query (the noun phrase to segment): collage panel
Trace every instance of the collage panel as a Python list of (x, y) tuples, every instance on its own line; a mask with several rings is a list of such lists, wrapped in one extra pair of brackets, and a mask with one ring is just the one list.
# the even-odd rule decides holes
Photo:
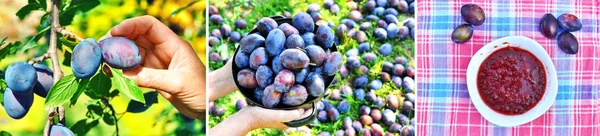
[(86, 135), (94, 136), (131, 135), (153, 136), (158, 135), (206, 135), (205, 69), (206, 63), (206, 1), (145, 0), (0, 0), (0, 136), (36, 136), (40, 135), (63, 136)]
[(209, 117), (208, 122), (210, 135), (382, 135), (415, 135), (416, 84), (414, 80), (416, 64), (414, 60), (415, 2), (411, 0), (346, 1), (342, 0), (244, 1), (224, 0), (222, 1), (209, 1), (209, 79), (208, 83)]
[(420, 0), (418, 4), (417, 73), (418, 91), (417, 124), (418, 135), (424, 136), (433, 135), (600, 135), (600, 130), (600, 94), (600, 41), (599, 12), (598, 1), (573, 0), (569, 1), (535, 0), (511, 1), (470, 1)]

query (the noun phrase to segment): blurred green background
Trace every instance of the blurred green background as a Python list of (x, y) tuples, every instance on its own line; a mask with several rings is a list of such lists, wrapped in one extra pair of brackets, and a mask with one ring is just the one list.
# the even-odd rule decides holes
[[(65, 27), (66, 29), (73, 32), (81, 37), (98, 39), (109, 31), (115, 25), (128, 18), (145, 15), (152, 15), (168, 26), (181, 37), (189, 41), (202, 61), (206, 66), (206, 26), (206, 0), (195, 1), (191, 0), (100, 0), (100, 5), (84, 13), (77, 13), (71, 25)], [(118, 96), (110, 101), (117, 113), (118, 122), (120, 135), (205, 135), (204, 121), (186, 119), (180, 115), (176, 109), (165, 99), (161, 96), (158, 97), (158, 103), (153, 105), (146, 111), (139, 113), (126, 112), (130, 99), (125, 96)], [(21, 21), (15, 14), (19, 9), (27, 4), (27, 0), (0, 0), (0, 38), (8, 37), (7, 42), (22, 41), (27, 41), (37, 32), (36, 27), (40, 26), (40, 18), (44, 13), (40, 11), (35, 11)], [(6, 131), (14, 135), (42, 135), (47, 116), (47, 110), (44, 106), (44, 98), (35, 95), (33, 106), (24, 118), (17, 120), (10, 118), (4, 111), (0, 112), (0, 130)], [(46, 52), (47, 48), (47, 38), (42, 38), (39, 42), (29, 43), (39, 47), (6, 58), (0, 61), (0, 70), (4, 70), (8, 65), (18, 61), (27, 61)], [(79, 103), (72, 106), (65, 105), (66, 111), (66, 126), (71, 127), (77, 122), (86, 118), (86, 103), (96, 102), (85, 96), (78, 99)], [(85, 135), (115, 135), (115, 127), (100, 120), (97, 126), (88, 128), (89, 132)], [(71, 74), (70, 67), (60, 65), (65, 75)], [(64, 51), (59, 51), (59, 56), (61, 63), (64, 58)], [(143, 89), (144, 92), (149, 92), (149, 89)], [(87, 118), (87, 122), (94, 121)], [(50, 61), (43, 62), (48, 65)]]
[[(348, 17), (348, 13), (352, 10), (346, 4), (347, 0), (333, 0), (339, 5), (340, 9), (339, 14), (332, 14), (328, 9), (323, 6), (323, 0), (235, 0), (210, 0), (208, 6), (215, 6), (219, 10), (219, 14), (224, 18), (221, 24), (214, 23), (209, 21), (209, 33), (214, 29), (219, 29), (222, 24), (228, 24), (236, 31), (243, 35), (249, 32), (254, 28), (257, 21), (264, 17), (277, 16), (283, 16), (284, 12), (290, 12), (292, 16), (300, 12), (306, 12), (307, 8), (311, 4), (317, 4), (321, 6), (319, 13), (324, 21), (333, 22), (336, 27), (331, 28), (335, 31), (341, 20)], [(347, 101), (351, 104), (349, 113), (340, 114), (340, 119), (334, 122), (321, 122), (310, 127), (306, 126), (284, 130), (270, 129), (266, 128), (254, 130), (246, 135), (260, 136), (265, 135), (316, 135), (322, 132), (329, 132), (333, 135), (338, 130), (342, 130), (342, 121), (344, 117), (350, 117), (354, 120), (359, 119), (359, 109), (360, 105), (372, 105), (368, 102), (355, 100), (350, 97)], [(414, 66), (414, 41), (411, 37), (406, 39), (389, 39), (384, 42), (394, 45), (392, 55), (384, 57), (382, 56), (378, 57), (375, 62), (369, 63), (364, 63), (369, 69), (369, 82), (374, 79), (380, 79), (379, 75), (381, 71), (383, 62), (394, 62), (395, 57), (402, 56), (408, 59), (408, 66)], [(236, 113), (236, 102), (241, 99), (245, 99), (243, 95), (237, 91), (214, 101), (215, 107), (223, 107), (225, 111), (224, 115), (220, 116), (209, 115), (208, 127), (212, 127)], [(239, 46), (239, 42), (232, 42), (225, 38), (215, 45), (209, 48), (209, 53), (218, 53), (222, 59), (218, 61), (209, 60), (209, 70), (215, 70), (221, 68), (228, 59), (233, 59), (235, 49)], [(402, 88), (397, 87), (391, 82), (383, 82), (383, 87), (374, 94), (385, 98), (388, 94), (395, 95), (402, 102), (404, 99)], [(334, 89), (339, 89), (345, 85), (351, 85), (352, 80), (360, 75), (359, 70), (351, 71), (349, 76), (343, 78), (337, 73), (338, 82), (330, 86), (326, 92), (330, 92)], [(349, 37), (344, 37), (337, 46), (339, 52), (343, 54), (347, 51), (353, 48), (357, 48), (359, 44), (356, 40)], [(377, 24), (373, 23), (372, 28), (366, 31), (368, 41), (371, 45), (369, 52), (376, 52), (383, 43), (377, 42), (376, 38), (372, 35)], [(238, 29), (234, 27), (234, 22), (239, 19), (244, 19), (247, 23), (246, 29)], [(402, 13), (396, 18), (401, 22), (414, 16), (407, 13)], [(362, 8), (366, 0), (358, 2), (358, 8)], [(340, 101), (329, 100), (332, 104), (336, 104)], [(330, 99), (328, 96), (323, 99)], [(383, 128), (387, 131), (387, 126)], [(344, 54), (344, 62), (346, 58)]]

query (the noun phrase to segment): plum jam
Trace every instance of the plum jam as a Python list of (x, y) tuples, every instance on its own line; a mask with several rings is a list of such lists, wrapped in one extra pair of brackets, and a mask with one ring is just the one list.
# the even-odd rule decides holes
[(542, 98), (545, 92), (546, 82), (546, 74), (542, 62), (530, 52), (516, 47), (506, 47), (493, 52), (490, 56), (484, 60), (479, 69), (477, 77), (477, 86), (480, 95), (485, 104), (496, 112), (507, 115), (517, 115), (522, 114), (533, 108)]

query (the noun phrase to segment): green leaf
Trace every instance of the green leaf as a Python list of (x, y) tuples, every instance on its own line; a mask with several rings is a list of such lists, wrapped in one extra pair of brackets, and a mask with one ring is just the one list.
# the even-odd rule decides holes
[(64, 59), (62, 63), (62, 65), (67, 66), (69, 66), (70, 68), (71, 64), (71, 59), (72, 53), (70, 52), (63, 52), (65, 53), (64, 55)]
[(28, 4), (21, 8), (16, 14), (16, 16), (18, 16), (20, 20), (24, 19), (25, 16), (29, 15), (32, 11), (36, 10), (41, 9), (40, 5), (36, 3), (31, 3), (29, 4)]
[(41, 10), (45, 10), (47, 7), (47, 5), (46, 0), (36, 0), (37, 3), (40, 4)]
[[(6, 88), (7, 86), (4, 80), (4, 79), (0, 79), (0, 104), (4, 106), (3, 98), (4, 98), (3, 96)], [(3, 71), (0, 71), (0, 76), (3, 78), (4, 76), (4, 75)]]
[(157, 91), (150, 91), (152, 92), (148, 92), (144, 93), (144, 99), (145, 99), (147, 103), (146, 104), (135, 101), (130, 101), (127, 108), (127, 112), (138, 113), (146, 111), (150, 106), (156, 102), (158, 94)]
[(141, 91), (138, 87), (137, 83), (133, 80), (124, 77), (122, 71), (111, 68), (110, 69), (110, 70), (113, 76), (112, 80), (118, 90), (133, 100), (143, 103), (145, 103), (145, 100), (143, 95)]
[(121, 92), (118, 90), (114, 90), (111, 92), (110, 93), (107, 97), (111, 97), (110, 98), (118, 96), (118, 94)]
[(66, 38), (62, 37), (60, 37), (59, 40), (62, 44), (64, 46), (68, 47), (72, 51), (74, 48), (78, 43), (73, 41), (67, 40)]
[(85, 93), (87, 96), (93, 99), (100, 99), (110, 94), (109, 93), (109, 92), (112, 86), (110, 78), (103, 73), (105, 72), (100, 72), (91, 78), (89, 82), (86, 90)]
[(23, 45), (20, 41), (16, 41), (18, 42), (10, 43), (4, 47), (5, 48), (0, 49), (0, 60), (4, 59), (5, 57), (9, 55), (13, 55), (17, 53), (17, 52)]
[(89, 105), (87, 107), (88, 111), (89, 111), (94, 114), (99, 116), (103, 114), (103, 109), (100, 105), (94, 104)]
[(78, 85), (76, 93), (75, 93), (72, 98), (71, 96), (70, 102), (71, 102), (70, 104), (71, 106), (76, 104), (77, 101), (79, 97), (85, 90), (88, 85), (89, 81), (88, 79), (82, 79), (81, 81), (80, 79), (79, 85)]
[(200, 1), (194, 1), (187, 4), (187, 5), (178, 9), (170, 14), (170, 16), (173, 16), (182, 11), (190, 7), (196, 3)]
[(1, 41), (0, 39), (0, 46), (4, 44), (4, 43), (8, 37), (4, 37)]
[(78, 11), (85, 12), (89, 11), (90, 10), (99, 5), (100, 5), (100, 2), (97, 0), (80, 0), (78, 1), (73, 1), (65, 10), (61, 11), (60, 19), (60, 24), (64, 26), (66, 25), (70, 25), (71, 24), (74, 17)]
[(110, 114), (107, 112), (106, 111), (103, 115), (103, 120), (106, 124), (110, 125), (114, 125), (116, 121), (114, 117)]
[(69, 101), (73, 95), (77, 92), (79, 85), (79, 80), (73, 75), (69, 75), (61, 78), (58, 82), (53, 85), (49, 92), (45, 102), (45, 105), (55, 107), (63, 104)]
[(92, 128), (96, 127), (99, 123), (99, 121), (98, 120), (94, 120), (90, 122), (87, 122), (87, 119), (83, 119), (78, 121), (69, 128), (74, 134), (79, 135), (86, 135)]
[(8, 133), (10, 132), (4, 131), (0, 131), (0, 136), (12, 136), (12, 134)]

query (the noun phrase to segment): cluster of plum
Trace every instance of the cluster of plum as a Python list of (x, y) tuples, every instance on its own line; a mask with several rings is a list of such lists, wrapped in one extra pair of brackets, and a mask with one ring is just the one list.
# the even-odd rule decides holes
[(236, 75), (237, 82), (241, 87), (252, 90), (255, 98), (260, 101), (266, 108), (273, 108), (280, 104), (291, 106), (296, 106), (304, 104), (309, 95), (313, 97), (319, 97), (323, 95), (325, 90), (325, 85), (324, 76), (333, 76), (340, 71), (343, 61), (342, 54), (334, 50), (334, 35), (332, 29), (327, 25), (315, 26), (314, 20), (308, 13), (300, 12), (293, 17), (291, 24), (285, 23), (279, 24), (271, 18), (263, 18), (258, 21), (256, 25), (258, 32), (250, 34), (241, 39), (239, 48), (235, 56), (234, 61), (235, 66), (241, 69)]
[[(244, 29), (247, 27), (247, 23), (244, 19), (239, 19), (234, 22), (234, 28), (233, 28), (228, 24), (224, 23), (223, 18), (219, 13), (219, 10), (214, 6), (209, 6), (209, 10), (210, 22), (216, 24), (220, 24), (220, 28), (211, 30), (211, 34), (209, 38), (209, 46), (212, 47), (222, 42), (221, 40), (227, 39), (228, 37), (228, 41), (231, 42), (235, 43), (240, 41), (242, 37), (246, 37), (247, 33), (241, 34), (240, 32), (234, 31), (232, 30), (234, 29), (239, 30)], [(210, 59), (214, 61), (221, 61), (223, 60), (219, 55), (218, 53), (214, 52), (209, 55)]]
[(451, 38), (454, 43), (462, 44), (463, 43), (467, 42), (473, 35), (473, 25), (478, 26), (482, 24), (485, 20), (485, 14), (482, 8), (479, 6), (475, 4), (466, 4), (461, 7), (461, 15), (463, 19), (468, 23), (457, 26), (452, 33)]
[(568, 54), (576, 54), (579, 48), (577, 39), (571, 32), (579, 31), (582, 27), (582, 23), (575, 15), (571, 14), (563, 14), (556, 18), (553, 14), (547, 13), (541, 18), (540, 23), (540, 30), (542, 34), (546, 37), (550, 39), (554, 39), (559, 32), (559, 28), (562, 29), (562, 33), (558, 35), (557, 40), (558, 45), (560, 49), (564, 52)]
[[(341, 24), (336, 27), (336, 34), (339, 38), (345, 35), (354, 39), (359, 43), (364, 44), (368, 44), (366, 31), (372, 30), (372, 22), (376, 22), (377, 25), (374, 29), (372, 35), (380, 42), (385, 42), (386, 39), (404, 39), (410, 36), (414, 38), (414, 28), (416, 25), (416, 21), (412, 18), (408, 18), (401, 22), (398, 20), (397, 16), (402, 13), (414, 14), (414, 4), (416, 3), (411, 0), (370, 0), (365, 3), (362, 9), (359, 9), (357, 4), (354, 2), (348, 2), (347, 5), (352, 10), (348, 13), (348, 17), (341, 20)], [(363, 18), (363, 14), (365, 14), (366, 18)], [(358, 26), (357, 23), (361, 23)], [(358, 27), (358, 30), (354, 29)]]
[[(141, 60), (137, 46), (131, 41), (123, 37), (109, 37), (97, 43), (94, 39), (90, 38), (84, 40), (78, 43), (73, 50), (71, 58), (71, 65), (74, 76), (83, 79), (91, 78), (97, 71), (103, 59), (111, 67), (122, 69), (132, 68), (138, 66)], [(15, 62), (6, 69), (5, 78), (7, 88), (5, 89), (3, 102), (5, 110), (10, 117), (14, 119), (21, 119), (26, 115), (32, 106), (34, 93), (45, 98), (52, 87), (54, 83), (52, 70), (46, 66), (41, 64), (31, 64), (24, 62)], [(72, 134), (72, 132), (65, 127), (60, 125), (52, 125), (51, 134)]]

